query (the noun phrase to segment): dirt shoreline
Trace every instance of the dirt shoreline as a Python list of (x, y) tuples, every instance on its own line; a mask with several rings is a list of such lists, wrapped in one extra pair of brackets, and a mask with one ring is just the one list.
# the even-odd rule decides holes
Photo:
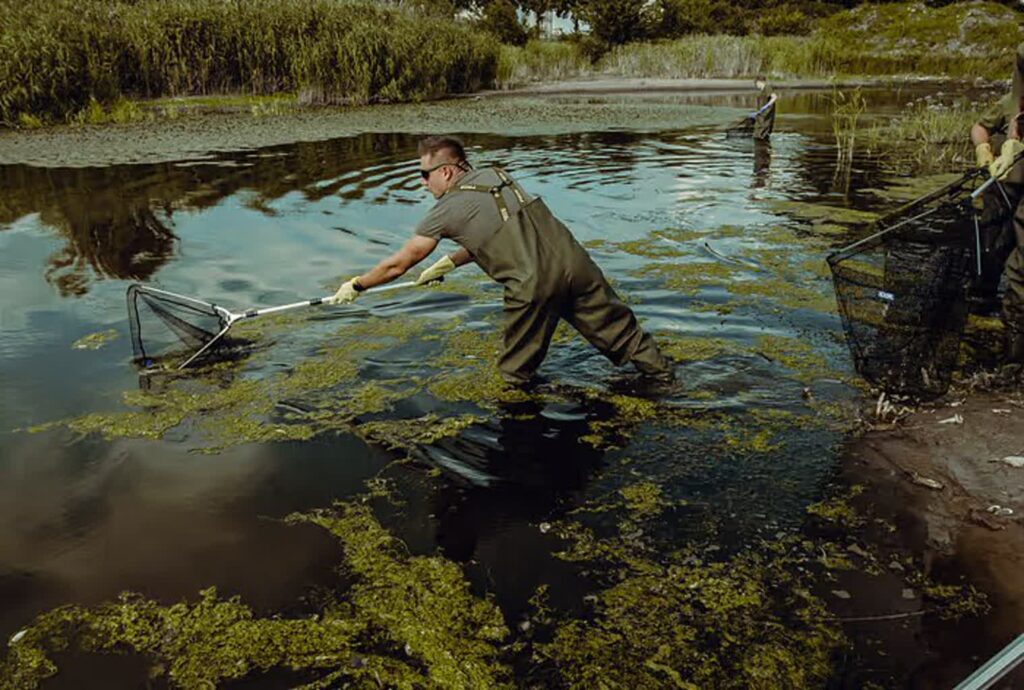
[[(1024, 630), (1024, 467), (1015, 467), (1002, 460), (1007, 457), (1024, 455), (1024, 439), (1019, 431), (1024, 425), (1024, 391), (1018, 389), (1006, 392), (980, 392), (952, 397), (948, 402), (914, 412), (893, 425), (871, 430), (847, 443), (840, 471), (846, 481), (866, 487), (855, 503), (897, 526), (896, 539), (925, 564), (926, 571), (934, 569), (961, 574), (988, 596), (992, 611), (981, 619), (962, 623), (978, 630), (970, 636), (975, 664), (969, 668), (961, 662), (956, 669), (940, 662), (943, 681), (953, 675), (962, 679)], [(950, 657), (965, 657), (963, 648), (948, 640), (939, 639), (930, 641), (937, 651), (947, 646)], [(1024, 687), (1024, 667), (1020, 667), (998, 687)], [(941, 673), (932, 667), (916, 678), (913, 687), (932, 687), (933, 673)]]
[[(509, 90), (488, 90), (470, 96), (498, 97), (503, 96), (622, 93), (693, 93), (716, 94), (753, 92), (752, 79), (686, 79), (627, 77), (601, 77), (589, 79), (578, 79), (532, 84)], [(817, 90), (830, 89), (837, 86), (845, 88), (863, 88), (880, 87), (897, 82), (901, 84), (914, 83), (934, 83), (948, 80), (928, 77), (890, 77), (839, 80), (815, 79), (772, 80), (773, 87), (780, 90)]]

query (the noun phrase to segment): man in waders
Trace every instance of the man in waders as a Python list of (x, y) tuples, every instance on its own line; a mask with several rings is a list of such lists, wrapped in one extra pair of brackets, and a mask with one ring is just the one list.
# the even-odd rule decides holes
[[(1000, 215), (1009, 215), (1007, 222), (996, 224), (994, 230), (986, 234), (982, 251), (982, 276), (977, 281), (975, 290), (980, 303), (995, 302), (1001, 274), (1006, 278), (1006, 290), (1002, 303), (1003, 317), (1006, 328), (1005, 357), (1009, 362), (1024, 363), (1024, 203), (1024, 163), (1012, 163), (1018, 154), (1023, 151), (1021, 114), (1024, 110), (1024, 42), (1017, 48), (1011, 92), (991, 108), (971, 129), (971, 139), (976, 148), (978, 167), (987, 167), (991, 175), (1000, 179), (1010, 204), (1008, 209), (1000, 191), (992, 189), (985, 197), (984, 220), (994, 223)], [(993, 154), (999, 149), (998, 157)]]
[(672, 364), (661, 354), (651, 336), (640, 328), (633, 313), (617, 296), (591, 257), (540, 199), (529, 195), (499, 168), (475, 170), (468, 164), (462, 143), (454, 137), (430, 137), (419, 142), (420, 174), (426, 187), (438, 201), (416, 228), (416, 234), (398, 251), (367, 272), (344, 283), (331, 300), (335, 303), (351, 303), (363, 290), (394, 280), (427, 257), (442, 239), (451, 239), (462, 247), (421, 272), (416, 284), (434, 282), (458, 266), (475, 261), (485, 273), (504, 286), (504, 347), (498, 365), (502, 378), (511, 385), (527, 385), (544, 358), (559, 319), (564, 319), (617, 366), (631, 361), (641, 373), (664, 382), (673, 380)]

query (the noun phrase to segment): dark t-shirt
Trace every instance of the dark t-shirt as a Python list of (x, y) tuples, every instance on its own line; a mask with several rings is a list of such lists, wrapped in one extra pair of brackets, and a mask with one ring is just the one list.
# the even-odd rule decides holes
[[(474, 255), (480, 247), (500, 229), (503, 223), (496, 201), (491, 193), (480, 191), (458, 190), (459, 186), (465, 184), (478, 185), (489, 188), (498, 185), (502, 182), (493, 168), (484, 168), (466, 173), (449, 192), (442, 196), (417, 226), (416, 234), (439, 240), (448, 239), (455, 241)], [(511, 187), (504, 187), (501, 192), (510, 214), (515, 215), (521, 207)], [(527, 201), (533, 200), (518, 184), (514, 183)]]

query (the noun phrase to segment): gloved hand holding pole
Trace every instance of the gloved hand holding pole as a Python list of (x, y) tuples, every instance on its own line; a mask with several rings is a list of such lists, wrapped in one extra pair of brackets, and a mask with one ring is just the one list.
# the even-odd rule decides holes
[(333, 305), (352, 303), (365, 289), (358, 282), (358, 277), (355, 277), (342, 284), (334, 295), (326, 300), (325, 303)]
[(976, 146), (976, 162), (978, 168), (987, 168), (996, 160), (989, 142), (984, 142)]
[(457, 266), (450, 256), (446, 255), (444, 257), (424, 270), (415, 281), (416, 286), (422, 285), (433, 282), (442, 280), (443, 276), (455, 269)]
[(1007, 176), (1014, 165), (1017, 158), (1024, 150), (1024, 143), (1017, 139), (1008, 138), (1003, 144), (1000, 150), (1000, 154), (989, 166), (989, 172), (992, 177), (996, 179), (1002, 179)]

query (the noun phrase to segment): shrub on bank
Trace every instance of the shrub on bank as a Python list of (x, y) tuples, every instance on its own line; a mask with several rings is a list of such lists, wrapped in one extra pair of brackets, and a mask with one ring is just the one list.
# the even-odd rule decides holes
[(411, 14), (378, 5), (326, 0), (244, 0), (137, 0), (131, 3), (114, 0), (0, 0), (0, 95), (0, 122), (14, 125), (22, 114), (54, 120), (64, 119), (96, 102), (109, 103), (121, 99), (220, 93), (266, 94), (298, 91), (306, 101), (357, 103), (418, 100), (474, 90), (493, 84), (499, 52), (490, 36), (447, 19)]

